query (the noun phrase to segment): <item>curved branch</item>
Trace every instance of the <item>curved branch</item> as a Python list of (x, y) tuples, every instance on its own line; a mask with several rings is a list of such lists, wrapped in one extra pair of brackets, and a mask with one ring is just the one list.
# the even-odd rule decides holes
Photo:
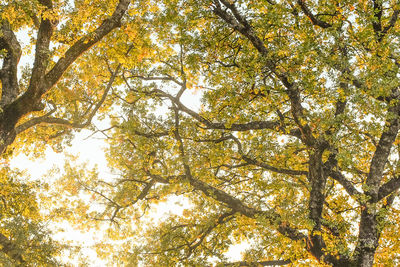
[(322, 28), (328, 28), (332, 26), (332, 25), (328, 23), (318, 19), (313, 15), (311, 11), (306, 5), (304, 0), (297, 0), (297, 2), (306, 16), (311, 20), (312, 24), (318, 26)]
[(372, 22), (372, 25), (376, 35), (377, 36), (379, 41), (382, 39), (381, 33), (382, 29), (382, 24), (383, 6), (382, 1), (378, 0), (374, 0), (373, 3), (373, 10), (374, 14)]
[(18, 66), (19, 61), (22, 53), (20, 44), (19, 43), (7, 20), (4, 20), (1, 25), (0, 49), (6, 49), (7, 53), (3, 61), (3, 65), (0, 71), (0, 77), (2, 88), (1, 98), (0, 103), (0, 107), (3, 107), (8, 104), (12, 102), (18, 95), (19, 91), (17, 74)]
[[(175, 96), (158, 89), (156, 89), (146, 93), (150, 95), (155, 93), (159, 96), (168, 98), (179, 110), (184, 112), (206, 126), (207, 129), (216, 129), (234, 131), (240, 131), (261, 130), (266, 129), (275, 130), (278, 128), (284, 130), (279, 121), (253, 121), (245, 123), (234, 123), (228, 126), (225, 122), (212, 122), (186, 106), (180, 101), (178, 97), (173, 97)], [(146, 80), (154, 80), (173, 81), (177, 83), (182, 86), (185, 86), (185, 84), (177, 81), (174, 77), (148, 77), (137, 75), (132, 77), (141, 79)], [(290, 131), (286, 133), (286, 130), (285, 133), (299, 138), (299, 133), (296, 131)], [(134, 90), (133, 88), (130, 89)]]
[(378, 193), (378, 197), (377, 201), (379, 201), (396, 191), (400, 188), (400, 176), (396, 176), (398, 177), (393, 178), (384, 184), (380, 187)]
[(273, 172), (291, 175), (308, 175), (308, 171), (295, 170), (280, 168), (275, 167), (265, 163), (257, 161), (257, 160), (250, 158), (246, 155), (244, 153), (242, 149), (242, 146), (240, 142), (237, 138), (232, 135), (229, 137), (237, 144), (239, 153), (244, 161), (248, 163), (262, 168)]
[(371, 161), (370, 166), (370, 170), (367, 177), (366, 182), (368, 189), (367, 194), (371, 196), (371, 201), (376, 203), (378, 196), (379, 185), (381, 181), (382, 176), (389, 154), (400, 128), (400, 104), (389, 108), (387, 113), (387, 117), (385, 129), (382, 133), (379, 141)]
[(246, 205), (239, 199), (232, 196), (227, 193), (200, 180), (193, 177), (185, 152), (183, 141), (179, 132), (179, 117), (178, 110), (175, 106), (174, 110), (175, 112), (175, 127), (174, 134), (177, 141), (180, 155), (186, 177), (191, 185), (196, 189), (202, 191), (205, 195), (225, 204), (234, 211), (251, 218), (263, 217), (268, 220), (272, 224), (278, 226), (278, 231), (285, 236), (293, 240), (303, 240), (307, 237), (295, 228), (291, 227), (289, 223), (282, 220), (281, 216), (278, 213), (271, 209), (267, 211), (262, 211)]
[(189, 252), (188, 256), (199, 246), (200, 246), (206, 237), (217, 227), (225, 223), (234, 218), (235, 211), (230, 211), (230, 212), (222, 213), (218, 218), (218, 219), (211, 224), (201, 233), (199, 238), (197, 238), (192, 242), (189, 245)]
[[(263, 56), (265, 57), (265, 65), (280, 81), (286, 89), (286, 92), (289, 97), (291, 104), (291, 110), (294, 120), (299, 127), (301, 132), (301, 137), (304, 143), (312, 147), (316, 141), (308, 124), (303, 122), (305, 118), (301, 104), (300, 89), (296, 83), (290, 81), (288, 74), (278, 69), (275, 61), (271, 57), (270, 53), (262, 40), (257, 35), (253, 28), (244, 16), (242, 16), (234, 5), (225, 0), (213, 0), (214, 6), (212, 11), (223, 20), (230, 25), (231, 28), (237, 31), (249, 40), (257, 51)], [(221, 3), (228, 9), (231, 11), (232, 15), (222, 8)]]
[(99, 109), (105, 101), (108, 94), (112, 87), (112, 86), (122, 64), (119, 64), (116, 69), (112, 74), (108, 82), (105, 90), (100, 100), (89, 114), (85, 122), (82, 123), (78, 122), (72, 122), (61, 118), (51, 117), (49, 116), (56, 111), (54, 109), (45, 115), (40, 117), (33, 118), (24, 123), (23, 123), (15, 128), (15, 133), (18, 134), (22, 132), (39, 124), (47, 124), (60, 125), (72, 128), (84, 128), (88, 126)]
[(331, 169), (326, 168), (325, 171), (327, 172), (327, 176), (328, 175), (338, 182), (346, 191), (350, 196), (353, 196), (361, 194), (353, 185), (350, 181), (346, 179), (346, 178), (340, 171), (336, 171)]
[(388, 25), (387, 26), (383, 28), (382, 33), (383, 36), (382, 37), (387, 34), (387, 33), (390, 29), (394, 27), (398, 19), (398, 17), (400, 13), (400, 9), (395, 9), (397, 10), (394, 10)]
[[(11, 103), (5, 106), (2, 113), (0, 113), (0, 153), (3, 153), (7, 147), (14, 141), (16, 136), (15, 131), (15, 127), (22, 117), (34, 111), (40, 111), (44, 108), (40, 101), (43, 95), (53, 87), (61, 77), (66, 70), (79, 56), (93, 45), (99, 41), (107, 34), (120, 25), (121, 20), (130, 3), (130, 0), (120, 0), (114, 12), (110, 18), (105, 19), (95, 31), (86, 35), (69, 48), (65, 54), (58, 61), (50, 71), (46, 75), (45, 72), (48, 65), (49, 52), (48, 54), (49, 45), (55, 23), (49, 19), (42, 19), (37, 38), (35, 59), (30, 82), (28, 89), (24, 94)], [(51, 0), (42, 0), (41, 3), (45, 5), (49, 10), (52, 6)]]
[[(36, 43), (34, 60), (31, 77), (27, 91), (24, 93), (25, 97), (20, 99), (30, 98), (30, 105), (25, 105), (25, 113), (30, 112), (32, 108), (36, 106), (42, 94), (40, 91), (43, 85), (44, 77), (49, 60), (50, 56), (49, 47), (52, 35), (55, 28), (58, 22), (49, 18), (42, 16), (39, 27), (37, 37)], [(53, 4), (51, 0), (41, 0), (39, 3), (46, 7), (45, 11), (49, 11), (53, 8)]]
[(110, 18), (105, 19), (97, 29), (93, 32), (86, 35), (80, 39), (69, 48), (66, 52), (63, 57), (61, 57), (51, 70), (46, 74), (45, 79), (45, 85), (43, 89), (42, 94), (48, 91), (60, 78), (65, 71), (82, 53), (86, 51), (114, 29), (121, 25), (121, 20), (130, 3), (130, 0), (120, 0), (114, 12)]

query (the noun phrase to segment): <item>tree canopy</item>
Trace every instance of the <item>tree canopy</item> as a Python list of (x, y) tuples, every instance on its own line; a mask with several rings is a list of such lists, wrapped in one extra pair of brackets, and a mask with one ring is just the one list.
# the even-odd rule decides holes
[[(0, 74), (2, 89), (0, 124), (1, 151), (6, 159), (21, 151), (40, 153), (47, 144), (61, 150), (73, 136), (73, 129), (93, 128), (91, 122), (96, 114), (110, 121), (110, 127), (101, 130), (109, 144), (107, 155), (114, 178), (105, 180), (97, 171), (67, 163), (55, 186), (44, 191), (59, 196), (44, 207), (77, 224), (108, 230), (108, 239), (98, 245), (98, 254), (121, 266), (266, 266), (271, 265), (316, 266), (395, 266), (399, 264), (399, 207), (400, 113), (399, 2), (379, 0), (360, 1), (190, 0), (138, 1), (81, 1), (44, 1), (2, 3), (1, 43), (3, 66)], [(40, 185), (15, 182), (13, 171), (4, 168), (3, 213), (10, 217), (0, 231), (1, 257), (19, 264), (36, 261), (53, 264), (61, 245), (54, 243), (47, 231), (35, 252), (24, 243), (23, 234), (40, 233), (41, 222), (34, 196)], [(30, 28), (31, 42), (25, 49), (34, 48), (33, 65), (17, 69), (22, 50), (15, 32)], [(147, 215), (161, 203), (172, 199), (186, 203), (183, 211), (152, 221)], [(225, 255), (234, 244), (249, 244), (240, 261), (233, 261)], [(19, 203), (23, 200), (31, 212), (9, 207)], [(82, 200), (82, 191), (91, 194), (91, 201)], [(32, 224), (36, 230), (20, 230)]]
[[(0, 40), (0, 55), (3, 63), (0, 72), (1, 89), (0, 112), (0, 153), (2, 154), (1, 189), (1, 219), (0, 242), (2, 263), (9, 266), (33, 264), (44, 265), (57, 265), (54, 258), (62, 247), (53, 242), (45, 226), (48, 220), (38, 209), (37, 198), (47, 183), (42, 184), (28, 183), (23, 179), (28, 177), (16, 170), (8, 170), (8, 160), (20, 151), (42, 153), (47, 143), (58, 150), (71, 139), (71, 128), (82, 128), (89, 125), (94, 115), (104, 103), (118, 70), (117, 66), (105, 64), (104, 56), (94, 58), (94, 54), (81, 55), (96, 43), (98, 51), (105, 47), (99, 42), (113, 30), (121, 26), (121, 21), (130, 4), (130, 0), (112, 1), (61, 1), (39, 0), (37, 1), (1, 1)], [(31, 59), (32, 64), (19, 65), (21, 56)], [(24, 43), (19, 42), (22, 37)]]

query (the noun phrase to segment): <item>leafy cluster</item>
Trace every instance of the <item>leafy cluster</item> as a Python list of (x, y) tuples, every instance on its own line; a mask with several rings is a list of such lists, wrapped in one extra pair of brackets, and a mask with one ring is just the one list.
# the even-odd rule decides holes
[[(202, 0), (128, 1), (58, 1), (40, 0), (27, 4), (21, 1), (1, 5), (3, 11), (0, 41), (3, 62), (0, 125), (0, 151), (9, 156), (18, 151), (41, 153), (48, 143), (59, 150), (73, 137), (73, 129), (89, 128), (103, 134), (109, 143), (107, 155), (113, 177), (105, 179), (95, 171), (67, 164), (58, 185), (54, 209), (61, 217), (84, 227), (95, 221), (99, 230), (107, 228), (108, 239), (97, 246), (99, 255), (121, 265), (158, 266), (225, 266), (312, 265), (347, 266), (398, 265), (398, 204), (400, 143), (397, 135), (400, 129), (399, 44), (400, 29), (397, 22), (400, 11), (398, 2), (381, 0), (357, 1)], [(16, 68), (21, 52), (13, 32), (31, 26), (32, 43), (35, 47), (34, 62), (18, 80)], [(236, 263), (226, 253), (236, 244), (247, 244), (248, 248)], [(174, 199), (185, 206), (173, 205), (170, 213), (160, 217), (154, 211)], [(96, 129), (92, 122), (96, 113), (112, 124), (106, 129)], [(14, 254), (3, 250), (4, 256), (21, 262), (31, 254), (24, 251)], [(16, 238), (4, 225), (5, 245)]]

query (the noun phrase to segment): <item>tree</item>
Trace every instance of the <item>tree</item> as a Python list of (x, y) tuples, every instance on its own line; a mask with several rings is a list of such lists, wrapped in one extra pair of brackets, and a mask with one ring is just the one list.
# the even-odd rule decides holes
[(45, 218), (40, 214), (40, 210), (36, 198), (38, 188), (45, 187), (45, 184), (36, 182), (20, 182), (19, 177), (23, 175), (22, 173), (10, 170), (8, 167), (2, 166), (0, 177), (1, 190), (0, 193), (1, 204), (0, 209), (1, 215), (0, 219), (1, 229), (0, 240), (1, 244), (0, 261), (4, 266), (27, 266), (29, 262), (49, 266), (61, 265), (54, 258), (60, 251), (62, 247), (59, 243), (52, 240), (51, 234), (47, 228)]
[[(122, 18), (128, 9), (130, 0), (110, 1), (54, 1), (50, 0), (18, 1), (0, 1), (0, 55), (2, 62), (0, 73), (1, 88), (0, 111), (0, 153), (5, 160), (21, 147), (30, 152), (39, 152), (48, 143), (59, 147), (62, 140), (68, 140), (65, 135), (71, 132), (71, 128), (82, 128), (90, 125), (92, 118), (104, 103), (118, 72), (119, 67), (111, 61), (107, 61), (108, 65), (95, 54), (82, 55), (97, 43), (97, 50), (105, 49), (106, 44), (100, 42), (104, 37), (121, 26)], [(7, 169), (2, 161), (1, 179), (2, 189), (0, 195), (1, 201), (0, 257), (3, 264), (25, 266), (29, 264), (56, 265), (52, 257), (58, 253), (60, 246), (56, 246), (42, 224), (36, 201), (36, 196), (42, 185), (23, 182), (23, 176)], [(23, 54), (33, 59), (33, 65), (19, 66), (20, 59)], [(18, 35), (23, 31), (30, 37), (31, 41), (21, 45)]]
[[(33, 118), (24, 125), (17, 126), (23, 118), (36, 111), (42, 111), (46, 108), (42, 100), (43, 96), (51, 91), (71, 64), (72, 64), (87, 50), (102, 39), (106, 35), (121, 24), (121, 19), (128, 7), (130, 1), (126, 0), (119, 1), (112, 15), (108, 15), (111, 9), (108, 5), (98, 5), (97, 9), (85, 9), (85, 5), (79, 1), (75, 2), (75, 7), (70, 7), (65, 3), (45, 0), (27, 4), (22, 2), (17, 2), (2, 6), (4, 17), (2, 24), (1, 49), (5, 51), (3, 55), (3, 65), (1, 73), (2, 91), (1, 105), (2, 113), (0, 121), (1, 153), (13, 142), (17, 134), (40, 123), (59, 123), (48, 118)], [(22, 50), (14, 32), (26, 26), (30, 26), (38, 32), (35, 41), (35, 49), (33, 67), (26, 72), (27, 76), (24, 84), (18, 85), (18, 65)], [(107, 17), (94, 17), (90, 23), (100, 22), (97, 28), (89, 32), (81, 19), (94, 14), (96, 12), (103, 12)], [(63, 19), (68, 21), (57, 27), (58, 23)], [(55, 31), (58, 36), (61, 40), (54, 39)], [(50, 43), (56, 47), (50, 51)], [(76, 20), (68, 20), (70, 16)], [(50, 113), (44, 116), (49, 117)], [(79, 10), (79, 5), (83, 6)], [(77, 37), (77, 41), (73, 42)]]
[[(141, 16), (152, 33), (152, 50), (142, 58), (142, 63), (123, 68), (121, 74), (126, 86), (117, 93), (120, 107), (118, 116), (114, 115), (109, 154), (110, 163), (120, 178), (113, 183), (81, 177), (77, 186), (82, 185), (108, 204), (104, 211), (89, 216), (118, 223), (127, 243), (119, 256), (129, 262), (141, 262), (149, 266), (205, 266), (213, 262), (224, 266), (311, 265), (352, 266), (399, 265), (398, 219), (399, 157), (400, 150), (398, 134), (400, 125), (398, 25), (399, 5), (392, 1), (261, 1), (239, 0), (188, 1), (170, 0), (159, 3), (154, 11)], [(174, 194), (190, 200), (190, 204), (182, 214), (172, 215), (158, 224), (149, 226), (147, 221), (128, 235), (133, 219), (137, 219), (154, 204), (169, 199)], [(251, 245), (241, 262), (232, 263), (223, 255), (231, 244), (246, 241)], [(191, 107), (189, 92), (200, 92), (194, 98), (201, 98), (201, 108)]]

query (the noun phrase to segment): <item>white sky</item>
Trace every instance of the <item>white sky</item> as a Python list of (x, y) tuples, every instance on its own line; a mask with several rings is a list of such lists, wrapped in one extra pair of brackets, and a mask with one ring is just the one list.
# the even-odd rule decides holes
[[(93, 134), (88, 130), (82, 130), (74, 136), (71, 147), (67, 147), (64, 152), (78, 157), (77, 164), (87, 162), (89, 169), (96, 166), (100, 177), (107, 177), (110, 173), (105, 156), (105, 149), (107, 145), (103, 139), (105, 137), (100, 133)], [(47, 148), (45, 154), (45, 158), (33, 159), (22, 154), (14, 158), (10, 162), (10, 167), (26, 170), (32, 180), (39, 180), (43, 181), (43, 177), (49, 178), (47, 174), (52, 168), (56, 167), (62, 171), (65, 163), (65, 157), (63, 153), (54, 152), (51, 148)], [(106, 266), (110, 266), (98, 258), (95, 251), (89, 247), (100, 241), (102, 234), (96, 231), (80, 232), (67, 223), (61, 225), (57, 225), (57, 228), (64, 228), (63, 232), (56, 233), (54, 237), (56, 240), (73, 241), (74, 244), (86, 247), (82, 250), (83, 256), (87, 258), (91, 266), (97, 267)], [(160, 204), (155, 208), (150, 216), (154, 218), (152, 223), (156, 223), (161, 218), (166, 218), (170, 214), (181, 214), (187, 206), (174, 204), (176, 200), (172, 198), (171, 200)], [(182, 101), (190, 108), (198, 111), (200, 107), (199, 94), (188, 91), (183, 94)], [(226, 256), (235, 261), (241, 260), (241, 252), (248, 248), (249, 244), (245, 242), (240, 244), (233, 246), (226, 252)], [(96, 125), (100, 129), (105, 129), (109, 125), (94, 120)], [(74, 264), (78, 267), (78, 263), (71, 262), (70, 256), (66, 254), (65, 259), (70, 264)], [(187, 201), (186, 205), (190, 204)]]
[[(93, 132), (87, 130), (83, 130), (77, 133), (72, 143), (72, 146), (65, 149), (66, 152), (75, 156), (79, 156), (77, 163), (87, 162), (89, 168), (97, 166), (100, 177), (105, 177), (110, 174), (105, 157), (104, 149), (106, 145), (102, 138), (101, 134), (97, 134), (88, 138)], [(63, 153), (57, 153), (49, 148), (45, 152), (45, 158), (33, 159), (21, 154), (14, 158), (10, 162), (10, 167), (26, 170), (32, 180), (43, 180), (47, 173), (55, 166), (62, 171), (65, 161), (65, 157)], [(95, 231), (89, 231), (84, 233), (74, 229), (72, 226), (67, 223), (58, 227), (64, 228), (64, 232), (57, 233), (54, 238), (58, 240), (70, 240), (88, 247), (82, 250), (84, 256), (88, 258), (91, 266), (98, 267), (106, 266), (105, 262), (96, 257), (96, 252), (89, 247), (97, 242), (102, 235)], [(168, 216), (169, 213), (180, 214), (187, 206), (174, 205), (174, 200), (160, 204), (154, 211), (155, 220), (164, 216)], [(28, 30), (23, 30), (17, 33), (17, 37), (21, 44), (24, 53), (21, 58), (19, 66), (21, 70), (24, 66), (33, 64), (33, 58), (32, 54), (26, 54), (26, 47), (29, 42)], [(181, 100), (188, 107), (194, 110), (200, 110), (200, 93), (191, 91), (187, 91), (182, 96)], [(241, 252), (250, 246), (248, 243), (242, 243), (231, 247), (225, 255), (235, 261), (241, 259)], [(97, 122), (96, 125), (101, 129), (107, 128), (107, 125)], [(68, 264), (73, 264), (78, 267), (78, 263), (67, 261)], [(65, 259), (68, 259), (68, 255), (66, 255)]]
[[(100, 177), (110, 174), (104, 154), (105, 142), (95, 136), (88, 139), (85, 139), (92, 133), (86, 129), (77, 134), (70, 147), (65, 151), (76, 156), (79, 155), (78, 162), (88, 162), (90, 167), (97, 165)], [(11, 160), (10, 165), (13, 168), (17, 168), (26, 170), (33, 180), (42, 180), (48, 171), (55, 166), (62, 170), (64, 165), (65, 159), (63, 153), (55, 153), (52, 149), (48, 148), (44, 159), (38, 159), (34, 160), (22, 154)], [(64, 228), (63, 232), (56, 233), (54, 239), (62, 241), (72, 241), (77, 245), (85, 246), (82, 252), (84, 256), (88, 258), (90, 266), (99, 267), (106, 266), (106, 263), (96, 257), (96, 252), (89, 247), (102, 240), (101, 239), (102, 233), (95, 231), (82, 232), (74, 229), (70, 224), (66, 223), (57, 227)], [(174, 204), (176, 200), (172, 199), (170, 201), (159, 204), (154, 210), (153, 214), (154, 218), (153, 223), (156, 223), (160, 218), (165, 217), (172, 213), (180, 215), (187, 206)], [(249, 244), (245, 242), (240, 244), (233, 246), (227, 251), (226, 256), (235, 261), (241, 260), (241, 252), (248, 248)], [(67, 254), (65, 258), (69, 264), (76, 264), (73, 266), (78, 266), (78, 263), (70, 262), (71, 258)]]
[[(83, 130), (75, 136), (71, 146), (64, 151), (76, 156), (79, 155), (79, 159), (78, 162), (88, 162), (90, 167), (98, 166), (99, 173), (104, 174), (109, 173), (104, 153), (105, 142), (101, 140), (93, 138), (85, 139), (92, 133), (87, 130)], [(43, 177), (48, 177), (46, 175), (54, 166), (61, 170), (62, 170), (65, 162), (65, 157), (63, 153), (56, 153), (51, 148), (47, 148), (43, 159), (39, 158), (34, 160), (22, 154), (19, 155), (10, 161), (10, 168), (18, 168), (22, 170), (26, 170), (32, 180), (39, 180), (43, 181)], [(64, 228), (64, 232), (57, 233), (54, 237), (57, 240), (75, 241), (77, 245), (79, 244), (87, 246), (93, 245), (97, 241), (99, 236), (97, 232), (91, 231), (84, 233), (74, 229), (72, 226), (67, 223), (63, 225), (58, 225), (58, 227)], [(83, 250), (83, 251), (89, 259), (95, 264), (90, 266), (106, 266), (96, 256), (95, 251), (88, 248)]]

